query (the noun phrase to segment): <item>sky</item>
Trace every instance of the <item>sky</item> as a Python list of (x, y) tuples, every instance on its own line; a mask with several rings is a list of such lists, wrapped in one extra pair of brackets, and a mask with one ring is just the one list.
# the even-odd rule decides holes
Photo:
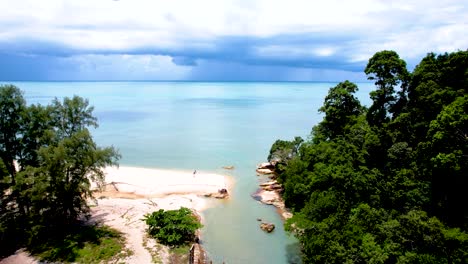
[(171, 80), (194, 81), (339, 81), (347, 79), (353, 81), (366, 81), (363, 71), (369, 58), (379, 50), (394, 50), (406, 61), (410, 71), (429, 52), (442, 53), (468, 49), (468, 6), (465, 0), (402, 0), (356, 0), (352, 1), (326, 0), (228, 0), (199, 0), (193, 1), (161, 0), (0, 0), (0, 80), (6, 81), (95, 80)]

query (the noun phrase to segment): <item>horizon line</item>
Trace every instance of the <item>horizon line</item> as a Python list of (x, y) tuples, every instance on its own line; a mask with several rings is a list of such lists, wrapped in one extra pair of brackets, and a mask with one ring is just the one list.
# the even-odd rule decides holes
[[(158, 82), (162, 83), (167, 82), (179, 82), (183, 83), (187, 82), (198, 83), (338, 83), (346, 80), (336, 81), (319, 81), (321, 80), (313, 81), (278, 81), (256, 80), (134, 80), (128, 79), (130, 80), (0, 80), (0, 83), (17, 82)], [(351, 81), (357, 83), (374, 83), (368, 80), (366, 81)]]

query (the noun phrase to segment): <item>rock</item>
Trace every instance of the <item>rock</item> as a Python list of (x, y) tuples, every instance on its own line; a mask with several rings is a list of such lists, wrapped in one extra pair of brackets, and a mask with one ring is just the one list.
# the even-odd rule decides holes
[(261, 163), (257, 165), (257, 169), (267, 169), (274, 170), (275, 166), (272, 163), (268, 162), (264, 162), (266, 163)]
[(275, 225), (271, 223), (267, 223), (263, 222), (260, 224), (260, 228), (264, 231), (270, 233), (275, 229)]
[(213, 196), (211, 197), (218, 199), (224, 199), (228, 196), (227, 195), (221, 194), (213, 194)]
[(270, 185), (270, 188), (274, 190), (281, 190), (282, 189), (282, 185), (275, 183), (277, 184), (274, 184)]
[(271, 169), (265, 168), (260, 168), (256, 170), (257, 173), (262, 174), (272, 174), (275, 172)]
[(212, 195), (212, 197), (216, 198), (217, 199), (224, 199), (229, 196), (227, 189), (223, 188), (224, 189), (220, 189), (219, 188), (218, 193)]
[(291, 212), (285, 211), (282, 213), (282, 217), (285, 219), (289, 219), (293, 217), (293, 214)]
[(276, 180), (272, 180), (274, 181), (271, 181), (259, 184), (259, 185), (263, 190), (268, 191), (282, 191), (283, 188), (281, 184), (278, 184)]
[(268, 182), (267, 182), (259, 184), (261, 187), (265, 186), (274, 185), (272, 184), (277, 184), (277, 181), (270, 181)]
[(278, 193), (274, 191), (268, 191), (261, 189), (260, 190), (253, 194), (252, 197), (262, 203), (266, 204), (275, 205), (275, 204), (280, 202), (282, 200), (281, 199)]
[(261, 222), (263, 220), (261, 218), (257, 218), (257, 221)]
[(223, 188), (224, 189), (219, 189), (217, 193), (208, 193), (204, 194), (204, 197), (210, 198), (210, 197), (218, 199), (224, 199), (228, 197), (229, 195), (227, 189)]
[(221, 168), (228, 170), (233, 170), (235, 167), (231, 165), (232, 166), (224, 166)]

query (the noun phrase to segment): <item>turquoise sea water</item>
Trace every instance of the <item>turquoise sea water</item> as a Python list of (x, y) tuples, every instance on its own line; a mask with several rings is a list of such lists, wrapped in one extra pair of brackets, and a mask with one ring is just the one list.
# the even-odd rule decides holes
[[(249, 196), (258, 188), (258, 178), (255, 172), (256, 163), (265, 161), (272, 143), (277, 139), (291, 140), (295, 136), (308, 137), (312, 127), (322, 119), (317, 110), (322, 104), (328, 89), (337, 83), (216, 83), (170, 82), (15, 82), (23, 90), (28, 103), (48, 104), (53, 98), (77, 95), (88, 98), (101, 125), (92, 133), (100, 146), (114, 145), (123, 156), (119, 164), (155, 168), (184, 169), (216, 172), (231, 175), (236, 182), (229, 201), (220, 201), (216, 207), (206, 210), (202, 241), (214, 263), (299, 263), (297, 240), (283, 231), (282, 222), (274, 207), (262, 205)], [(369, 105), (368, 94), (374, 85), (366, 83), (360, 83), (358, 95), (363, 104)], [(267, 234), (260, 230), (257, 218), (274, 223), (277, 227), (273, 233)], [(224, 171), (221, 166), (234, 165), (234, 171)]]

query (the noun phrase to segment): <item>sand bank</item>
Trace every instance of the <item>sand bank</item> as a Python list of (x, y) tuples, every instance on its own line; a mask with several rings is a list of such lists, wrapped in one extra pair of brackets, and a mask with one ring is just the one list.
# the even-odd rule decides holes
[(122, 166), (118, 168), (114, 167), (109, 167), (104, 170), (106, 177), (106, 187), (101, 195), (111, 197), (134, 198), (139, 198), (162, 197), (171, 194), (193, 194), (202, 195), (210, 193), (216, 193), (221, 189), (229, 189), (230, 181), (227, 176), (199, 171), (195, 173), (191, 171), (154, 169)]
[(96, 192), (97, 204), (91, 208), (92, 214), (91, 220), (103, 223), (119, 230), (125, 234), (128, 248), (132, 250), (134, 254), (123, 261), (127, 263), (151, 263), (152, 258), (156, 255), (162, 263), (170, 263), (168, 248), (157, 244), (146, 235), (146, 225), (142, 220), (144, 215), (160, 209), (171, 210), (185, 207), (193, 209), (201, 218), (203, 223), (203, 217), (200, 213), (205, 209), (216, 204), (217, 200), (203, 197), (207, 194), (217, 193), (221, 188), (229, 191), (232, 186), (231, 178), (223, 175), (198, 171), (194, 175), (193, 171), (152, 169), (123, 166), (119, 168), (110, 167), (105, 169), (106, 178), (104, 191)]

